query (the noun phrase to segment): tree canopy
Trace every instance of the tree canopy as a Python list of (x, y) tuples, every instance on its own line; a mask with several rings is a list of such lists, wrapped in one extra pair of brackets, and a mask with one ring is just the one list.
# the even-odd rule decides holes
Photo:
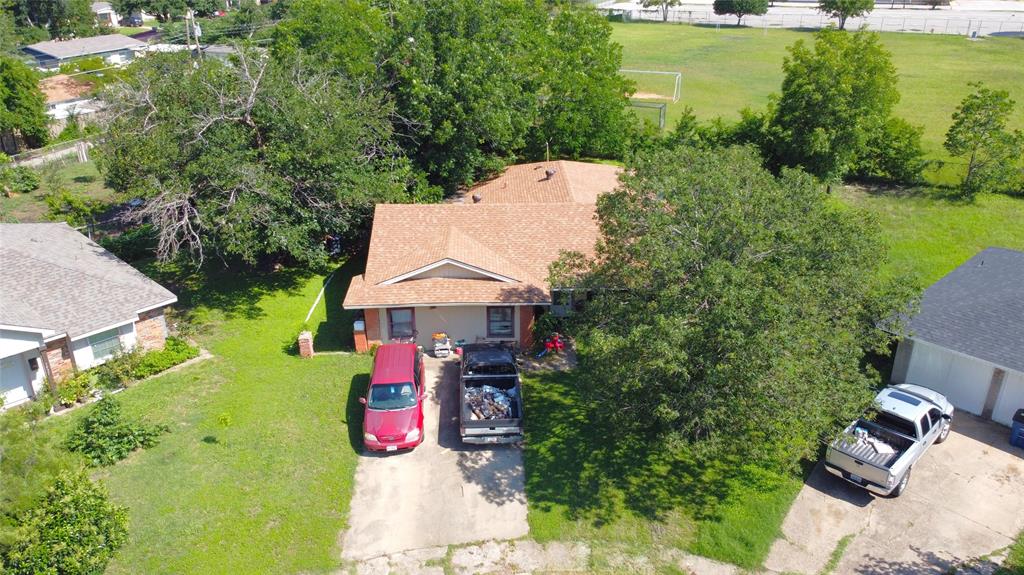
[(243, 49), (232, 65), (208, 59), (196, 65), (184, 54), (151, 56), (135, 64), (130, 78), (106, 92), (113, 120), (102, 146), (101, 163), (107, 183), (118, 191), (145, 199), (136, 216), (151, 221), (158, 232), (158, 254), (165, 259), (185, 251), (201, 261), (207, 254), (234, 255), (254, 263), (264, 256), (288, 255), (302, 262), (316, 262), (325, 257), (323, 242), (328, 235), (344, 237), (362, 228), (376, 203), (410, 201), (418, 188), (410, 185), (408, 164), (393, 141), (388, 102), (346, 80), (317, 70), (301, 58), (274, 59)]
[(535, 0), (398, 0), (373, 6), (361, 0), (295, 0), (279, 26), (272, 50), (278, 55), (303, 51), (324, 62), (333, 72), (376, 87), (395, 103), (394, 126), (400, 145), (430, 183), (451, 191), (494, 171), (519, 155), (541, 156), (548, 144), (554, 154), (620, 156), (633, 120), (626, 109), (631, 84), (618, 74), (622, 50), (611, 41), (611, 27), (593, 9), (563, 6), (552, 9)]
[[(784, 76), (781, 92), (769, 113), (771, 152), (775, 164), (802, 168), (824, 180), (838, 180), (878, 160), (869, 156), (887, 152), (888, 133), (898, 130), (901, 146), (912, 151), (920, 148), (920, 133), (907, 130), (905, 126), (893, 126), (892, 109), (901, 97), (896, 87), (897, 77), (889, 52), (882, 46), (876, 33), (864, 31), (846, 33), (831, 28), (817, 32), (812, 48), (801, 39), (791, 46), (783, 64)], [(921, 155), (915, 152), (907, 161), (918, 161)], [(888, 171), (899, 171), (897, 167), (889, 166)]]
[(961, 187), (965, 196), (972, 196), (979, 192), (1024, 192), (1024, 133), (1009, 130), (1008, 122), (1016, 105), (1007, 91), (990, 89), (979, 83), (971, 83), (975, 90), (964, 99), (953, 114), (952, 123), (946, 134), (944, 146), (951, 155), (957, 157), (967, 156), (968, 161)]
[(756, 15), (762, 15), (767, 13), (769, 5), (768, 0), (715, 0), (713, 4), (713, 9), (715, 14), (731, 14), (737, 16), (737, 25), (740, 25), (744, 16), (749, 14)]
[(36, 73), (19, 60), (13, 57), (0, 54), (0, 100), (3, 104), (0, 114), (0, 132), (12, 131), (20, 134), (29, 146), (36, 147), (44, 144), (48, 138), (47, 119), (45, 112), (45, 99), (38, 85), (38, 77)]
[(844, 30), (847, 19), (853, 17), (860, 17), (865, 15), (874, 9), (875, 0), (819, 0), (818, 9), (833, 18), (838, 18), (839, 22), (839, 29)]
[(24, 40), (37, 41), (49, 39), (65, 39), (92, 36), (99, 33), (89, 0), (6, 0), (8, 5), (3, 8), (10, 11), (19, 34)]
[(589, 290), (591, 297), (569, 325), (576, 339), (585, 390), (624, 433), (643, 433), (653, 441), (676, 441), (713, 452), (740, 454), (766, 464), (788, 465), (814, 452), (819, 438), (860, 412), (870, 402), (879, 378), (861, 365), (866, 350), (881, 350), (888, 337), (875, 323), (901, 309), (912, 296), (897, 282), (882, 281), (877, 274), (885, 253), (878, 226), (868, 215), (834, 204), (808, 174), (786, 170), (778, 179), (765, 170), (753, 148), (706, 149), (680, 148), (641, 155), (629, 168), (620, 189), (600, 197), (597, 209), (601, 235), (594, 260), (570, 253), (552, 267), (551, 285)]

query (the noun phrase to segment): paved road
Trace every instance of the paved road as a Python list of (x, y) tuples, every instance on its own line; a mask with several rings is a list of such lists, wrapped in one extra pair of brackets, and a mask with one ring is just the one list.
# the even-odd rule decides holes
[(773, 571), (809, 574), (819, 573), (842, 537), (850, 535), (854, 537), (834, 572), (838, 575), (916, 575), (949, 573), (954, 566), (1008, 546), (1024, 527), (1024, 450), (1008, 445), (1009, 429), (962, 413), (954, 417), (954, 430), (946, 442), (932, 447), (915, 466), (907, 492), (897, 499), (877, 498), (828, 474), (819, 465), (798, 496), (783, 525), (783, 538), (775, 542), (765, 566)]
[(514, 539), (528, 534), (521, 448), (511, 446), (472, 448), (463, 446), (458, 435), (457, 369), (453, 360), (425, 359), (428, 398), (425, 416), (425, 441), (412, 452), (389, 455), (363, 455), (359, 461), (348, 529), (343, 538), (343, 557), (347, 559), (365, 559), (402, 551), (494, 539)]
[[(863, 25), (874, 31), (907, 32), (964, 35), (1024, 36), (1024, 2), (1004, 0), (977, 0), (970, 2), (956, 2), (952, 5), (933, 10), (926, 7), (890, 8), (883, 2), (878, 3), (875, 10), (864, 18), (850, 18), (847, 23), (847, 29), (857, 29)], [(765, 16), (744, 16), (743, 25), (754, 28), (819, 28), (838, 23), (819, 12), (814, 3), (788, 3), (774, 5)], [(737, 22), (734, 16), (714, 14), (712, 8), (713, 0), (691, 0), (669, 10), (669, 21), (699, 24), (719, 24), (730, 26)], [(643, 9), (638, 0), (601, 3), (602, 8), (627, 11), (632, 19), (661, 21), (661, 12), (654, 8)]]

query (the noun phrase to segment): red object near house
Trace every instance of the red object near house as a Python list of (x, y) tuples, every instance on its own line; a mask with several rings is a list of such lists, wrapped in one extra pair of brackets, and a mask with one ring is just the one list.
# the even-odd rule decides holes
[(372, 373), (366, 396), (359, 399), (365, 406), (363, 428), (364, 445), (371, 451), (396, 451), (415, 448), (423, 441), (424, 425), (423, 419), (424, 385), (425, 375), (422, 355), (415, 344), (385, 344), (377, 349)]
[(560, 336), (557, 332), (545, 340), (545, 348), (548, 353), (554, 352), (557, 353), (564, 351), (564, 343)]

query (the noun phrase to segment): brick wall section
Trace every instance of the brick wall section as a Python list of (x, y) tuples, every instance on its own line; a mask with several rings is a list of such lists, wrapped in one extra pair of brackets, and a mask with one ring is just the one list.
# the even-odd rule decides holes
[(46, 343), (46, 348), (41, 355), (42, 360), (48, 365), (46, 371), (50, 376), (54, 383), (60, 383), (74, 374), (74, 364), (67, 338), (64, 338)]
[(366, 336), (369, 345), (377, 344), (381, 344), (380, 316), (381, 310), (377, 309), (365, 309), (364, 312)]
[(163, 309), (155, 309), (139, 314), (139, 319), (135, 323), (136, 338), (138, 347), (145, 351), (163, 349), (165, 344), (167, 332), (166, 323)]
[(533, 335), (534, 315), (533, 306), (519, 306), (519, 325), (520, 345), (523, 350), (527, 350), (531, 348), (533, 344)]

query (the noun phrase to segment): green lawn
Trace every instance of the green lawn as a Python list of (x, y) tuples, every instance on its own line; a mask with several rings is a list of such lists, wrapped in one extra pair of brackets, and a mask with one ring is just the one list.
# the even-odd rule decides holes
[(889, 261), (883, 269), (884, 274), (910, 273), (920, 288), (925, 288), (986, 247), (1001, 247), (1024, 250), (1024, 198), (1001, 195), (980, 195), (972, 204), (946, 199), (933, 190), (925, 189), (907, 192), (869, 191), (857, 188), (843, 188), (839, 195), (845, 203), (865, 209), (876, 215), (889, 248)]
[(608, 566), (604, 562), (610, 553), (644, 554), (657, 565), (659, 548), (678, 548), (752, 569), (760, 566), (780, 531), (781, 522), (803, 482), (798, 476), (781, 476), (736, 464), (717, 464), (675, 448), (655, 454), (636, 444), (608, 443), (615, 431), (596, 428), (592, 410), (613, 407), (588, 405), (580, 398), (574, 373), (534, 373), (525, 378), (526, 424), (525, 463), (530, 535), (538, 541), (577, 540), (591, 543), (595, 570)]
[[(181, 295), (181, 307), (195, 306), (194, 321), (206, 326), (197, 337), (216, 357), (186, 369), (149, 380), (118, 395), (126, 412), (172, 427), (159, 445), (94, 474), (107, 486), (116, 501), (130, 508), (130, 538), (107, 573), (273, 573), (324, 572), (340, 567), (338, 536), (345, 526), (359, 441), (357, 394), (349, 391), (365, 384), (371, 360), (361, 355), (321, 355), (307, 361), (294, 355), (294, 340), (325, 276), (284, 270), (269, 275), (222, 273), (207, 278), (197, 274), (183, 281), (175, 274), (161, 276)], [(326, 300), (321, 301), (310, 321), (317, 328), (341, 334), (340, 324), (327, 324)], [(46, 420), (54, 433), (63, 433), (85, 412), (83, 408), (68, 416)], [(332, 319), (351, 326), (348, 316), (332, 313)], [(347, 286), (349, 265), (336, 281)]]
[[(623, 68), (678, 71), (683, 73), (682, 97), (679, 103), (669, 105), (668, 126), (672, 125), (685, 106), (691, 106), (700, 119), (722, 116), (735, 119), (743, 107), (762, 108), (768, 103), (768, 95), (781, 89), (783, 59), (787, 47), (799, 39), (812, 40), (811, 32), (723, 27), (719, 31), (712, 27), (653, 23), (613, 23), (614, 39), (623, 45)], [(931, 158), (946, 159), (941, 146), (954, 108), (969, 91), (968, 81), (982, 81), (991, 87), (1005, 89), (1019, 102), (1015, 125), (1024, 129), (1024, 67), (1021, 63), (1024, 52), (1024, 38), (987, 38), (975, 42), (959, 36), (889, 33), (882, 33), (883, 43), (891, 52), (900, 77), (901, 100), (896, 110), (897, 115), (925, 128), (924, 143)], [(649, 76), (649, 80), (638, 85), (640, 91), (665, 93), (667, 89), (663, 78)]]
[(32, 222), (47, 221), (48, 208), (45, 199), (53, 183), (60, 183), (73, 193), (97, 200), (108, 201), (113, 200), (115, 192), (106, 186), (93, 161), (80, 163), (55, 164), (51, 167), (40, 167), (35, 170), (42, 175), (50, 171), (54, 172), (57, 181), (48, 183), (45, 177), (36, 191), (28, 193), (17, 193), (9, 198), (0, 196), (0, 212), (8, 221), (23, 222)]

